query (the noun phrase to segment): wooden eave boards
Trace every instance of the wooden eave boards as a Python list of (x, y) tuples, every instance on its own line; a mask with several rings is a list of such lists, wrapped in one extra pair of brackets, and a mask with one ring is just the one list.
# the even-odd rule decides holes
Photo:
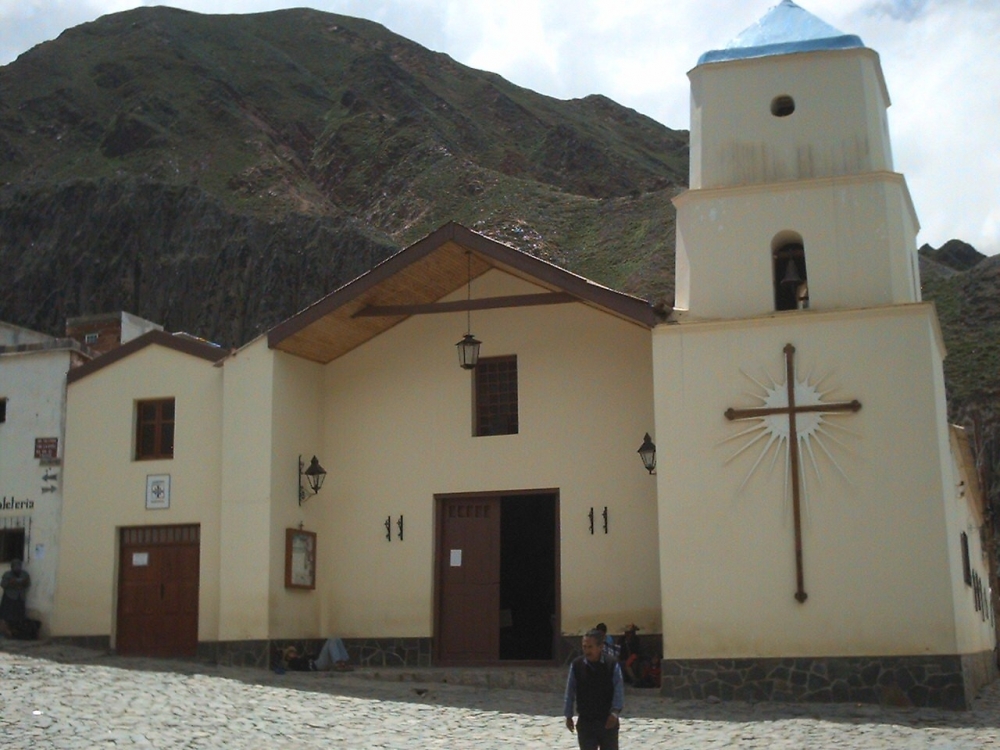
[[(406, 319), (410, 314), (370, 314), (373, 308), (428, 306), (465, 287), (471, 274), (472, 280), (493, 269), (500, 270), (560, 295), (547, 303), (559, 303), (572, 299), (651, 329), (657, 322), (654, 311), (647, 301), (617, 292), (453, 223), (449, 223), (273, 328), (268, 334), (268, 346), (320, 363), (328, 363)], [(519, 302), (510, 298), (499, 306), (513, 306)], [(534, 304), (546, 304), (539, 298)]]

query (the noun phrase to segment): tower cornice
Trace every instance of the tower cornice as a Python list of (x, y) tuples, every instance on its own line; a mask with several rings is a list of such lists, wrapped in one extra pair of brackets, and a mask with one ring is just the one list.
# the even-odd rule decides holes
[(861, 173), (806, 179), (792, 179), (772, 182), (747, 183), (743, 185), (689, 189), (671, 199), (676, 209), (698, 202), (738, 196), (745, 196), (764, 193), (799, 193), (804, 191), (864, 184), (893, 183), (901, 187), (909, 213), (918, 231), (920, 226), (912, 199), (904, 176), (900, 173), (887, 171), (874, 171)]

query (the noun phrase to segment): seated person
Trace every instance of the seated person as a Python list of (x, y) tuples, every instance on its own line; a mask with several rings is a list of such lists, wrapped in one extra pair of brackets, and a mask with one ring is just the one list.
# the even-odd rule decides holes
[(640, 685), (647, 687), (657, 688), (661, 687), (662, 676), (661, 659), (659, 656), (654, 656), (651, 661), (642, 678)]
[(608, 634), (608, 630), (606, 624), (602, 622), (596, 625), (594, 629), (600, 631), (604, 637), (604, 642), (602, 650), (604, 654), (616, 660), (619, 658), (619, 648), (616, 644), (614, 638)]
[(281, 667), (283, 670), (300, 671), (309, 671), (309, 664), (312, 660), (306, 655), (300, 654), (295, 646), (289, 646), (282, 650), (282, 658)]
[(637, 685), (642, 675), (640, 668), (641, 656), (641, 645), (637, 635), (639, 628), (634, 624), (629, 624), (620, 640), (619, 649), (620, 654), (619, 658), (624, 679), (628, 684)]
[(319, 654), (315, 658), (299, 653), (295, 646), (288, 646), (283, 650), (282, 655), (283, 664), (286, 669), (294, 671), (337, 671), (344, 672), (353, 671), (353, 667), (349, 665), (349, 656), (341, 638), (330, 638), (324, 644)]
[(329, 638), (325, 643), (318, 656), (310, 663), (309, 668), (313, 671), (354, 671), (349, 664), (349, 656), (341, 638)]

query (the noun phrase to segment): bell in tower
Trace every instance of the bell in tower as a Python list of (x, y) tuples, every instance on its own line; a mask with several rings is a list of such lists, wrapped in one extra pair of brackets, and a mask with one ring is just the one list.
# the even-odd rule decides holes
[[(705, 53), (691, 72), (691, 134), (690, 189), (677, 198), (677, 251), (676, 308), (681, 318), (749, 318), (787, 310), (848, 308), (919, 301), (915, 237), (919, 227), (903, 176), (894, 172), (886, 114), (890, 103), (877, 53), (865, 47), (859, 37), (840, 32), (788, 0), (784, 0), (722, 49)], [(805, 287), (807, 256), (810, 285)]]

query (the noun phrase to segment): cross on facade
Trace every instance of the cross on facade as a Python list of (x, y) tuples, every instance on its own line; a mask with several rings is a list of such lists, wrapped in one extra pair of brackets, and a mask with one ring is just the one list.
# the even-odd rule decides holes
[(802, 604), (808, 598), (804, 588), (803, 558), (800, 505), (800, 462), (796, 418), (797, 414), (812, 412), (858, 412), (861, 408), (861, 403), (857, 400), (846, 402), (826, 402), (819, 404), (804, 406), (796, 406), (795, 399), (794, 346), (790, 343), (783, 348), (785, 359), (787, 399), (788, 405), (783, 407), (764, 407), (741, 409), (728, 408), (725, 414), (726, 418), (732, 421), (753, 418), (759, 418), (777, 414), (787, 415), (789, 422), (789, 451), (792, 491), (797, 587), (795, 599)]

